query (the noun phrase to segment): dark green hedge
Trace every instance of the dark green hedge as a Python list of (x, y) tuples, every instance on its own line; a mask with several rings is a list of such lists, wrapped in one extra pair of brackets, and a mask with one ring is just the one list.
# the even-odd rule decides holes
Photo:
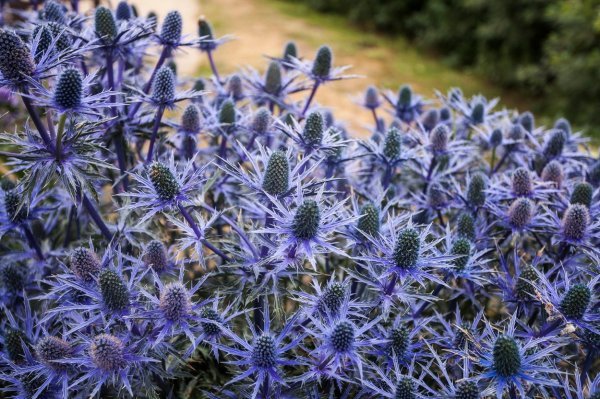
[(600, 23), (600, 0), (327, 0), (302, 0), (316, 10), (346, 15), (352, 22), (368, 29), (405, 36), (422, 48), (432, 50), (443, 56), (454, 66), (473, 68), (504, 87), (513, 87), (541, 97), (548, 113), (564, 110), (569, 118), (581, 125), (600, 125)]

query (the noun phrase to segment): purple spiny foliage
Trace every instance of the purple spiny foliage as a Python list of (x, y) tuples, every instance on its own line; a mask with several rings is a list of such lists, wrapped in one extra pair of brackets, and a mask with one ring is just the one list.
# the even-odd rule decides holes
[[(35, 398), (391, 398), (515, 399), (520, 398), (598, 398), (600, 394), (600, 202), (600, 162), (587, 151), (586, 139), (563, 118), (547, 129), (530, 113), (496, 109), (498, 101), (478, 95), (468, 99), (459, 88), (426, 100), (404, 84), (396, 93), (369, 86), (356, 109), (373, 119), (368, 138), (362, 139), (315, 102), (315, 93), (336, 80), (351, 78), (335, 62), (333, 49), (324, 44), (314, 54), (299, 54), (294, 42), (285, 44), (283, 56), (270, 57), (260, 72), (249, 67), (228, 76), (219, 75), (216, 57), (228, 37), (217, 37), (207, 19), (199, 20), (197, 37), (182, 36), (182, 15), (173, 10), (156, 27), (157, 16), (142, 17), (124, 0), (111, 9), (102, 5), (85, 16), (58, 1), (47, 0), (42, 10), (1, 10), (13, 25), (0, 26), (0, 87), (16, 101), (17, 119), (1, 119), (7, 132), (0, 135), (0, 160), (7, 171), (0, 186), (0, 397)], [(178, 76), (175, 56), (182, 47), (205, 55), (213, 76)]]

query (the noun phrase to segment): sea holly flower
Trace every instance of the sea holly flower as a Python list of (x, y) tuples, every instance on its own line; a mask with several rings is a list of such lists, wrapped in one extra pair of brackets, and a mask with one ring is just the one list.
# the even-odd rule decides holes
[(417, 369), (419, 365), (414, 358), (407, 368), (401, 367), (399, 363), (395, 362), (391, 373), (387, 372), (388, 370), (382, 368), (375, 365), (371, 366), (375, 378), (364, 381), (363, 397), (369, 397), (369, 395), (377, 395), (378, 397), (394, 399), (403, 398), (412, 398), (423, 399), (428, 397), (426, 389), (427, 384), (424, 380), (427, 376), (426, 372), (422, 370), (418, 374)]
[(413, 93), (411, 86), (405, 85), (399, 88), (397, 96), (389, 91), (383, 94), (384, 99), (393, 107), (393, 113), (397, 118), (406, 123), (409, 124), (416, 120), (423, 111), (425, 103), (421, 97)]

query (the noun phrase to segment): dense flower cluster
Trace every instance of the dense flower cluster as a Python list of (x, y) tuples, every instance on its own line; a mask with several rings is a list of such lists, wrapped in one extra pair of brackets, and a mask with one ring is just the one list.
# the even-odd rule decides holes
[[(597, 398), (600, 393), (600, 201), (600, 161), (591, 156), (584, 138), (562, 118), (551, 128), (536, 125), (533, 114), (497, 108), (497, 101), (478, 96), (468, 98), (457, 88), (428, 101), (403, 85), (397, 94), (369, 87), (360, 106), (374, 118), (368, 139), (359, 139), (314, 100), (316, 91), (336, 80), (350, 78), (336, 65), (331, 47), (322, 46), (313, 57), (299, 53), (294, 43), (287, 43), (281, 56), (270, 57), (263, 73), (250, 69), (228, 76), (217, 73), (219, 49), (228, 38), (218, 38), (207, 20), (199, 21), (197, 38), (182, 37), (182, 16), (175, 10), (159, 22), (154, 14), (144, 18), (124, 0), (113, 9), (101, 6), (84, 15), (77, 12), (78, 0), (65, 4), (49, 0), (33, 11), (17, 11), (0, 30), (0, 84), (24, 105), (20, 124), (0, 135), (1, 156), (8, 171), (0, 189), (0, 396), (22, 398), (373, 398)], [(174, 55), (182, 47), (205, 54), (213, 76), (194, 79), (178, 76)]]

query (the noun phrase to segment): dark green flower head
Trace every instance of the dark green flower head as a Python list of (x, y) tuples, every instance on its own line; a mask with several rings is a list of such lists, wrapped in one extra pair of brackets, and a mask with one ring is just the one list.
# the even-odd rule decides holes
[[(209, 306), (205, 306), (200, 310), (200, 315), (203, 319), (213, 321), (218, 323), (222, 323), (223, 321), (219, 313)], [(219, 326), (207, 321), (200, 323), (205, 334), (209, 336), (215, 336), (220, 333), (221, 330)]]
[(200, 18), (198, 22), (198, 34), (201, 39), (200, 40), (199, 46), (201, 50), (206, 51), (212, 50), (216, 47), (214, 42), (214, 38), (212, 28), (208, 21), (204, 18)]
[(570, 205), (565, 212), (563, 217), (562, 224), (563, 233), (566, 239), (573, 241), (578, 241), (584, 238), (590, 223), (590, 217), (588, 208), (585, 205), (579, 204)]
[(172, 102), (175, 97), (175, 76), (172, 69), (167, 64), (158, 70), (152, 82), (152, 100), (161, 105), (166, 105)]
[(275, 151), (270, 156), (264, 176), (262, 186), (263, 190), (269, 194), (275, 196), (281, 195), (288, 191), (289, 187), (289, 180), (290, 168), (288, 159), (286, 155), (283, 151)]
[(263, 334), (256, 339), (253, 349), (252, 356), (253, 365), (260, 368), (266, 368), (266, 369), (275, 367), (277, 364), (277, 349), (275, 341), (273, 337), (268, 334)]
[(467, 190), (467, 200), (469, 204), (473, 207), (480, 207), (484, 205), (486, 200), (487, 179), (484, 175), (480, 173), (475, 173), (471, 178)]
[(44, 25), (37, 25), (34, 29), (32, 34), (33, 38), (38, 39), (38, 43), (35, 49), (35, 53), (34, 58), (35, 58), (35, 62), (39, 62), (44, 55), (48, 53), (52, 44), (53, 40), (52, 33), (48, 26)]
[(80, 106), (83, 95), (83, 78), (78, 69), (70, 68), (63, 71), (60, 75), (54, 93), (54, 101), (59, 108), (65, 110), (73, 110)]
[(580, 204), (584, 205), (589, 208), (591, 206), (593, 197), (593, 188), (590, 183), (585, 182), (581, 182), (576, 184), (572, 192), (570, 200), (570, 204)]
[(197, 105), (193, 104), (189, 104), (185, 109), (182, 115), (181, 122), (181, 129), (187, 133), (196, 134), (200, 131), (200, 111)]
[(567, 291), (560, 304), (560, 309), (564, 316), (571, 319), (580, 319), (585, 315), (591, 300), (591, 290), (586, 284), (575, 284)]
[(362, 208), (360, 214), (360, 218), (357, 224), (357, 228), (364, 233), (370, 236), (375, 237), (378, 235), (380, 227), (380, 217), (379, 208), (372, 203), (366, 203)]
[(479, 399), (480, 397), (479, 389), (476, 382), (472, 381), (460, 381), (456, 386), (456, 394), (455, 399)]
[(483, 123), (485, 119), (485, 107), (483, 103), (479, 102), (473, 106), (470, 117), (472, 124), (478, 125)]
[(8, 263), (0, 267), (0, 286), (2, 286), (9, 292), (13, 294), (17, 294), (22, 292), (25, 285), (25, 266), (12, 263)]
[(446, 152), (448, 148), (448, 142), (450, 134), (449, 127), (445, 124), (439, 124), (431, 131), (430, 136), (431, 147), (434, 153), (439, 153)]
[(126, 309), (130, 303), (130, 294), (126, 284), (120, 275), (115, 271), (108, 269), (103, 269), (99, 275), (99, 285), (103, 300), (104, 303), (109, 310), (114, 311), (121, 311)]
[(280, 92), (282, 85), (282, 80), (281, 67), (277, 61), (271, 61), (266, 72), (265, 79), (264, 88), (265, 92), (272, 95), (276, 95)]
[(332, 61), (333, 57), (331, 48), (328, 46), (321, 46), (317, 51), (313, 64), (312, 69), (312, 73), (316, 78), (320, 79), (324, 79), (328, 78), (331, 72), (332, 65)]
[(553, 159), (560, 156), (562, 154), (566, 141), (566, 137), (565, 133), (561, 130), (553, 130), (543, 150), (543, 154), (546, 159)]
[(317, 235), (321, 219), (321, 213), (318, 204), (313, 200), (306, 200), (297, 208), (292, 225), (292, 230), (295, 237), (302, 240), (308, 240), (313, 238)]
[(474, 241), (476, 237), (475, 222), (472, 216), (468, 213), (462, 213), (459, 217), (457, 223), (457, 233), (459, 237), (463, 237), (471, 241)]
[(323, 116), (319, 111), (314, 111), (308, 115), (305, 124), (303, 132), (303, 137), (306, 143), (310, 145), (317, 145), (321, 143), (323, 139), (325, 126)]
[(519, 277), (515, 285), (515, 293), (518, 299), (523, 301), (527, 301), (532, 299), (535, 292), (535, 288), (534, 284), (538, 283), (539, 277), (535, 270), (532, 266), (527, 265), (522, 268)]
[(282, 57), (285, 62), (289, 62), (293, 59), (291, 58), (296, 58), (298, 57), (298, 53), (296, 43), (292, 41), (291, 41), (287, 43), (286, 44), (284, 48), (283, 57)]
[(130, 20), (132, 17), (132, 12), (131, 8), (127, 2), (127, 1), (123, 0), (119, 2), (115, 11), (115, 16), (117, 20), (122, 21)]
[(396, 386), (394, 399), (416, 399), (416, 396), (414, 384), (410, 377), (402, 377)]
[(355, 330), (353, 325), (349, 322), (345, 321), (341, 321), (336, 324), (333, 329), (330, 336), (330, 343), (334, 350), (339, 353), (345, 353), (351, 350), (354, 344), (355, 338)]
[(113, 41), (117, 36), (118, 32), (116, 22), (112, 12), (107, 7), (101, 6), (96, 8), (94, 17), (95, 21), (95, 31), (97, 36), (101, 38), (105, 43), (109, 43)]
[(389, 344), (388, 349), (390, 357), (394, 355), (398, 358), (404, 357), (407, 351), (410, 344), (410, 332), (407, 328), (403, 326), (399, 326), (399, 327), (391, 329), (388, 336)]
[(448, 107), (444, 107), (440, 109), (439, 114), (439, 120), (442, 122), (450, 122), (452, 118), (452, 115), (450, 110)]
[(530, 112), (529, 111), (522, 113), (519, 117), (519, 122), (527, 132), (532, 133), (535, 127), (535, 119), (534, 115)]
[(199, 78), (201, 79), (197, 79), (194, 83), (193, 88), (194, 91), (203, 91), (206, 89), (206, 85), (203, 79)]
[(395, 160), (400, 158), (401, 152), (402, 138), (400, 132), (397, 128), (393, 127), (387, 131), (383, 149), (383, 153), (385, 157), (391, 160)]
[(438, 209), (443, 208), (446, 204), (448, 200), (447, 195), (444, 189), (441, 184), (435, 182), (430, 184), (427, 191), (427, 200), (430, 207), (434, 209)]
[(336, 282), (327, 287), (326, 289), (322, 294), (317, 305), (317, 309), (323, 314), (336, 315), (339, 311), (346, 297), (347, 290), (345, 285), (341, 283)]
[(230, 100), (225, 100), (221, 105), (219, 112), (219, 123), (224, 124), (230, 125), (235, 123), (236, 119), (236, 112), (234, 103)]
[(244, 97), (243, 90), (243, 85), (242, 78), (237, 74), (233, 74), (228, 80), (227, 84), (227, 88), (228, 92), (233, 99), (238, 100)]
[(393, 260), (396, 266), (404, 270), (408, 270), (413, 268), (416, 266), (419, 259), (421, 246), (421, 241), (419, 233), (414, 228), (407, 228), (401, 231), (397, 239), (393, 253)]
[(12, 32), (0, 28), (0, 72), (5, 79), (16, 81), (20, 80), (25, 76), (30, 76), (35, 71), (35, 64), (31, 53), (29, 49), (19, 36)]
[(572, 131), (571, 126), (568, 120), (563, 118), (561, 118), (556, 121), (554, 125), (554, 129), (559, 130), (564, 132), (564, 133), (567, 138), (570, 136)]
[(402, 109), (409, 107), (412, 103), (412, 91), (411, 87), (407, 85), (404, 85), (400, 87), (398, 94), (397, 108)]
[(164, 164), (159, 162), (153, 162), (148, 169), (148, 173), (150, 180), (161, 200), (172, 200), (180, 193), (180, 187), (175, 177), (168, 167)]
[(5, 210), (7, 215), (12, 222), (16, 223), (20, 223), (26, 220), (28, 212), (26, 207), (27, 206), (21, 203), (22, 197), (14, 190), (9, 190), (5, 192), (4, 201)]
[(86, 283), (92, 283), (99, 274), (102, 268), (100, 261), (95, 253), (88, 249), (83, 247), (80, 247), (73, 250), (70, 256), (70, 268), (74, 275), (80, 280)]
[(498, 375), (505, 378), (515, 376), (520, 371), (522, 362), (521, 356), (517, 342), (511, 336), (502, 335), (497, 338), (493, 348), (493, 365), (494, 369)]
[(29, 346), (30, 342), (26, 335), (23, 331), (9, 327), (6, 327), (3, 335), (4, 339), (4, 349), (9, 359), (18, 364), (22, 363), (25, 359), (25, 353), (23, 349), (23, 344)]
[(440, 112), (436, 109), (428, 109), (423, 115), (421, 122), (426, 131), (431, 131), (439, 124), (440, 120)]
[(489, 141), (492, 147), (497, 147), (501, 145), (503, 140), (503, 135), (501, 130), (497, 128), (492, 131)]
[(252, 120), (251, 127), (252, 131), (258, 134), (262, 135), (268, 132), (269, 128), (270, 128), (272, 116), (270, 111), (264, 107), (260, 107), (255, 113)]
[(470, 256), (471, 246), (469, 240), (464, 238), (460, 238), (455, 241), (451, 249), (451, 255), (460, 256), (452, 261), (455, 268), (458, 272), (463, 272), (468, 263)]
[(162, 42), (171, 45), (177, 45), (181, 41), (182, 31), (182, 27), (183, 23), (181, 14), (177, 11), (170, 11), (166, 16), (163, 23), (160, 35)]
[(380, 104), (379, 95), (377, 88), (374, 86), (369, 86), (366, 91), (365, 94), (364, 105), (369, 109), (374, 109), (378, 108)]
[(66, 24), (67, 20), (66, 16), (65, 9), (62, 5), (57, 2), (53, 0), (44, 2), (43, 17), (46, 21), (50, 21), (62, 24)]

